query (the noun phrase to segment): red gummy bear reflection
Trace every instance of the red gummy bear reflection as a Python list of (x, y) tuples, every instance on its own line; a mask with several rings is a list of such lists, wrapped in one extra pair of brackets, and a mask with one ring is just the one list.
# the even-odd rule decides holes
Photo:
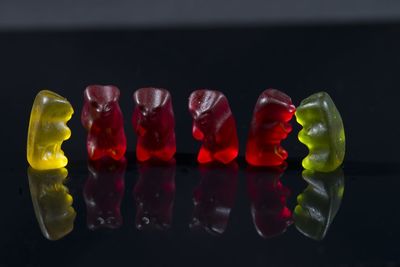
[(150, 159), (154, 159), (164, 161), (168, 161), (172, 159), (176, 151), (175, 131), (174, 130), (175, 124), (172, 103), (170, 94), (166, 89), (150, 88), (141, 88), (134, 93), (133, 97), (135, 104), (134, 112), (132, 118), (132, 122), (134, 130), (137, 134), (136, 156), (139, 161), (145, 161)]
[(203, 142), (197, 157), (199, 163), (206, 163), (214, 161), (218, 161), (227, 164), (237, 157), (238, 153), (238, 139), (236, 131), (236, 124), (227, 99), (221, 92), (209, 90), (199, 90), (192, 92), (189, 98), (189, 110), (193, 118), (193, 126), (192, 133), (194, 138)]
[(84, 93), (84, 104), (81, 116), (81, 122), (88, 132), (87, 141), (87, 149), (90, 160), (96, 160), (107, 156), (117, 160), (121, 159), (124, 155), (126, 150), (126, 139), (123, 124), (123, 116), (118, 103), (120, 93), (117, 87), (109, 85), (105, 86), (97, 85), (92, 85), (87, 87)]
[(246, 171), (247, 188), (249, 197), (251, 201), (251, 211), (254, 224), (259, 235), (264, 238), (267, 238), (279, 235), (285, 232), (288, 226), (290, 226), (293, 222), (292, 217), (292, 213), (286, 206), (287, 199), (290, 193), (289, 189), (281, 184), (280, 178), (287, 166), (285, 162), (282, 166), (266, 168), (249, 167)]
[(220, 163), (213, 163), (199, 166), (202, 178), (199, 184), (195, 189), (193, 193), (193, 197), (194, 207), (192, 223), (190, 225), (191, 228), (203, 227), (208, 232), (214, 234), (222, 234), (226, 229), (228, 223), (230, 212), (234, 204), (238, 182), (237, 174), (238, 170), (238, 166), (236, 162), (232, 162), (227, 165), (223, 165)]
[(175, 159), (173, 159), (168, 162), (152, 162), (150, 161), (139, 164), (139, 179), (134, 188), (134, 196), (137, 208), (136, 217), (136, 228), (140, 230), (146, 227), (150, 227), (162, 230), (169, 228), (172, 221), (172, 215), (175, 193)]
[(89, 229), (94, 230), (100, 228), (109, 228), (114, 229), (119, 227), (122, 225), (123, 221), (120, 210), (121, 201), (124, 194), (124, 180), (126, 165), (125, 157), (117, 161), (110, 158), (106, 158), (95, 161), (90, 161), (88, 166), (89, 174), (85, 184), (83, 193), (87, 210), (87, 225)]
[(287, 159), (288, 155), (287, 151), (280, 146), (281, 140), (285, 139), (292, 129), (292, 128), (289, 122), (291, 119), (295, 111), (295, 107), (292, 103), (290, 97), (278, 90), (274, 89), (266, 89), (259, 97), (255, 107), (252, 120), (246, 148), (246, 161), (250, 164), (256, 166), (277, 166), (282, 164)]

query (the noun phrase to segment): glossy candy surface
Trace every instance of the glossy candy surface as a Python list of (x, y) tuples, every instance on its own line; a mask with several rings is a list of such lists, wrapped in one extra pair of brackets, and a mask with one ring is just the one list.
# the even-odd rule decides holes
[(281, 140), (286, 138), (288, 134), (292, 131), (292, 127), (289, 122), (291, 119), (296, 109), (292, 103), (291, 98), (279, 90), (273, 89), (266, 89), (259, 97), (255, 106), (246, 148), (246, 161), (253, 166), (277, 166), (282, 164), (287, 159), (288, 155), (287, 151), (280, 146)]
[(238, 153), (238, 139), (236, 129), (236, 124), (227, 99), (221, 92), (210, 90), (198, 90), (191, 93), (189, 100), (189, 110), (193, 118), (193, 126), (192, 131), (193, 137), (197, 140), (202, 141), (202, 145), (198, 154), (197, 159), (199, 163), (206, 163), (214, 161), (218, 161), (227, 164), (237, 157)]
[(88, 168), (90, 172), (85, 184), (83, 194), (85, 200), (87, 213), (87, 225), (89, 229), (94, 230), (104, 228), (114, 229), (118, 228), (123, 224), (123, 220), (120, 209), (122, 199), (123, 199), (125, 187), (125, 173), (127, 162), (125, 158), (123, 158), (117, 161), (110, 158), (105, 158), (95, 161), (89, 161)]
[(41, 230), (45, 237), (50, 240), (58, 240), (70, 233), (73, 229), (76, 213), (72, 205), (73, 199), (65, 185), (65, 181), (67, 177), (68, 173), (67, 169), (63, 168), (48, 170), (36, 170), (29, 166), (28, 171), (29, 187), (36, 217)]
[(133, 98), (135, 106), (132, 118), (132, 122), (134, 130), (138, 137), (137, 139), (136, 154), (138, 161), (145, 161), (150, 159), (154, 159), (164, 161), (170, 161), (176, 152), (175, 129), (174, 131), (175, 123), (172, 102), (170, 94), (167, 90), (155, 88), (141, 88), (134, 93)]
[(27, 160), (34, 169), (41, 170), (55, 169), (67, 166), (68, 160), (61, 148), (62, 142), (70, 138), (71, 134), (70, 129), (66, 126), (66, 122), (70, 119), (73, 113), (73, 108), (67, 100), (61, 96), (53, 92), (44, 89), (37, 94), (32, 107), (29, 124), (27, 146)]
[(294, 220), (297, 229), (306, 236), (316, 240), (322, 240), (326, 234), (340, 207), (344, 192), (344, 175), (342, 169), (338, 168), (337, 170), (328, 173), (316, 172), (308, 170), (304, 170), (302, 174), (304, 180), (308, 183), (308, 187), (303, 192), (297, 196), (297, 205), (294, 210)]
[(299, 140), (307, 146), (309, 150), (309, 154), (302, 162), (303, 168), (321, 172), (329, 172), (335, 170), (342, 164), (345, 154), (345, 137), (344, 128), (341, 116), (335, 105), (329, 95), (323, 91), (312, 95), (302, 101), (295, 114), (297, 121), (303, 128), (298, 135)]
[(201, 228), (212, 234), (223, 234), (227, 227), (231, 210), (234, 206), (238, 182), (238, 164), (234, 161), (226, 165), (218, 162), (207, 164), (203, 164), (199, 166), (201, 176), (201, 180), (194, 190), (193, 195), (193, 199), (194, 207), (192, 221), (190, 225), (190, 229)]
[(104, 86), (100, 85), (91, 85), (86, 88), (84, 92), (84, 104), (81, 116), (81, 122), (88, 132), (87, 139), (87, 149), (88, 155), (91, 160), (96, 160), (105, 157), (110, 157), (116, 160), (120, 159), (124, 156), (126, 149), (126, 139), (123, 124), (123, 116), (118, 103), (120, 92), (117, 87), (109, 85)]
[(270, 238), (284, 233), (289, 226), (293, 223), (292, 213), (287, 206), (287, 200), (290, 194), (290, 190), (282, 184), (281, 179), (287, 165), (285, 161), (283, 165), (279, 166), (264, 168), (250, 166), (246, 171), (247, 190), (251, 203), (251, 213), (253, 218), (253, 222), (259, 235), (264, 238)]

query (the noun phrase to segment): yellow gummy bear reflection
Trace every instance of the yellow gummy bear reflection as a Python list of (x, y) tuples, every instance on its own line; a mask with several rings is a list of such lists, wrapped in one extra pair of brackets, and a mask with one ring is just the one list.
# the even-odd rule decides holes
[(73, 199), (69, 192), (67, 187), (63, 184), (69, 172), (64, 168), (40, 171), (29, 167), (28, 172), (29, 183), (32, 200), (36, 217), (43, 235), (50, 240), (57, 240), (63, 237), (72, 231), (76, 214), (74, 208), (72, 207)]
[(69, 139), (71, 133), (70, 129), (66, 126), (66, 122), (70, 119), (73, 113), (73, 109), (69, 102), (66, 99), (55, 93), (47, 90), (43, 90), (38, 93), (34, 101), (31, 112), (28, 132), (27, 149), (27, 159), (29, 163), (34, 169), (41, 170), (55, 169), (67, 166), (68, 160), (61, 149), (61, 145), (63, 141)]

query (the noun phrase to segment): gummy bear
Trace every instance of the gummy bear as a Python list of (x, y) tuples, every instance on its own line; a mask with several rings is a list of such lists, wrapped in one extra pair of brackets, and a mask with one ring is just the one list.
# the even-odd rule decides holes
[(45, 170), (61, 168), (67, 166), (68, 160), (61, 148), (62, 141), (69, 139), (71, 135), (70, 129), (66, 126), (66, 122), (72, 117), (73, 109), (69, 102), (66, 99), (55, 93), (47, 90), (42, 90), (37, 94), (33, 104), (31, 112), (28, 132), (27, 151), (27, 160), (32, 167), (37, 170)]
[(295, 107), (292, 103), (291, 98), (279, 90), (273, 89), (266, 89), (259, 97), (255, 106), (249, 134), (247, 142), (245, 157), (247, 162), (251, 165), (256, 166), (277, 166), (282, 164), (287, 159), (288, 155), (287, 151), (280, 146), (281, 140), (285, 139), (292, 130), (292, 128), (289, 122), (291, 119), (295, 111)]
[(43, 235), (50, 240), (58, 240), (70, 233), (73, 229), (76, 213), (72, 205), (73, 199), (64, 183), (68, 174), (67, 169), (63, 168), (48, 170), (36, 170), (29, 166), (28, 171), (29, 187), (36, 217)]
[(126, 150), (126, 139), (124, 129), (122, 113), (118, 103), (120, 92), (117, 87), (110, 85), (103, 86), (101, 85), (91, 85), (86, 88), (84, 92), (84, 104), (81, 116), (81, 122), (88, 132), (87, 141), (87, 149), (90, 160), (96, 160), (107, 156), (117, 160), (121, 159), (124, 155)]
[(171, 226), (175, 192), (175, 159), (171, 159), (169, 162), (161, 161), (147, 161), (139, 164), (139, 178), (134, 188), (134, 192), (133, 192), (137, 208), (136, 215), (136, 228), (140, 230), (147, 228), (153, 228), (161, 230), (166, 230)]
[(120, 210), (121, 202), (124, 196), (125, 182), (125, 171), (127, 163), (125, 157), (124, 157), (117, 161), (111, 158), (104, 158), (94, 161), (89, 161), (88, 168), (89, 174), (84, 187), (83, 195), (85, 200), (87, 212), (87, 225), (90, 230), (95, 230), (101, 228), (118, 229), (123, 223), (123, 219)]
[(195, 189), (193, 193), (194, 210), (190, 228), (202, 228), (209, 233), (218, 235), (224, 233), (226, 229), (229, 220), (230, 212), (234, 205), (235, 198), (238, 184), (238, 179), (237, 175), (238, 171), (238, 164), (234, 161), (226, 165), (218, 162), (214, 162), (209, 164), (200, 165), (199, 168), (201, 175), (201, 179), (199, 184)]
[(136, 150), (136, 156), (139, 161), (145, 161), (150, 159), (154, 159), (164, 161), (168, 161), (172, 159), (176, 151), (175, 130), (174, 132), (175, 123), (171, 97), (169, 92), (165, 89), (153, 88), (141, 88), (134, 93), (133, 98), (135, 103), (135, 107), (132, 119), (133, 127), (138, 136)]
[(304, 170), (302, 174), (304, 180), (308, 183), (308, 187), (303, 192), (297, 196), (297, 201), (298, 203), (294, 210), (294, 221), (297, 229), (306, 236), (316, 240), (322, 240), (326, 234), (340, 207), (344, 192), (344, 174), (341, 168), (339, 168), (333, 172), (327, 173), (317, 172), (309, 170)]
[(262, 168), (249, 166), (246, 172), (247, 189), (249, 197), (251, 201), (251, 212), (256, 230), (261, 237), (268, 238), (283, 234), (286, 230), (293, 222), (292, 217), (292, 213), (287, 206), (287, 199), (290, 194), (290, 190), (281, 183), (280, 179), (286, 168), (287, 164), (285, 161), (282, 165), (278, 166)]
[(193, 123), (192, 134), (195, 139), (203, 142), (197, 157), (198, 163), (206, 163), (214, 161), (218, 161), (227, 164), (236, 158), (238, 154), (238, 140), (235, 120), (232, 114), (227, 98), (220, 91), (204, 90), (199, 90), (192, 92), (189, 98), (189, 110), (193, 118)]
[(329, 172), (335, 170), (342, 164), (345, 154), (345, 134), (342, 119), (339, 112), (329, 95), (325, 92), (321, 92), (312, 95), (302, 101), (295, 114), (297, 122), (304, 127), (298, 134), (298, 139), (308, 147), (309, 151), (309, 155), (302, 160), (303, 168), (321, 172)]

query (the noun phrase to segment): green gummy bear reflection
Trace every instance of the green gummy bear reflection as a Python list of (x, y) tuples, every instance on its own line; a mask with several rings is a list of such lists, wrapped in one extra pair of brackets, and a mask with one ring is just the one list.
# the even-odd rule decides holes
[(33, 204), (36, 217), (41, 230), (45, 237), (50, 240), (58, 240), (71, 232), (73, 228), (76, 213), (72, 205), (73, 199), (64, 183), (68, 174), (67, 169), (63, 168), (48, 170), (36, 170), (29, 166), (28, 171), (29, 185)]
[(317, 172), (309, 170), (304, 170), (302, 174), (304, 180), (308, 183), (308, 187), (303, 192), (297, 196), (297, 205), (294, 210), (293, 218), (297, 229), (306, 236), (315, 240), (322, 240), (325, 236), (340, 207), (344, 191), (344, 175), (342, 169), (340, 168), (332, 172), (328, 173)]
[(321, 92), (312, 95), (302, 101), (295, 114), (297, 122), (304, 127), (298, 134), (298, 139), (308, 147), (309, 151), (308, 156), (303, 159), (302, 164), (305, 169), (313, 170), (323, 172), (329, 172), (335, 170), (342, 164), (345, 154), (345, 136), (343, 123), (339, 112), (329, 95), (325, 92)]

